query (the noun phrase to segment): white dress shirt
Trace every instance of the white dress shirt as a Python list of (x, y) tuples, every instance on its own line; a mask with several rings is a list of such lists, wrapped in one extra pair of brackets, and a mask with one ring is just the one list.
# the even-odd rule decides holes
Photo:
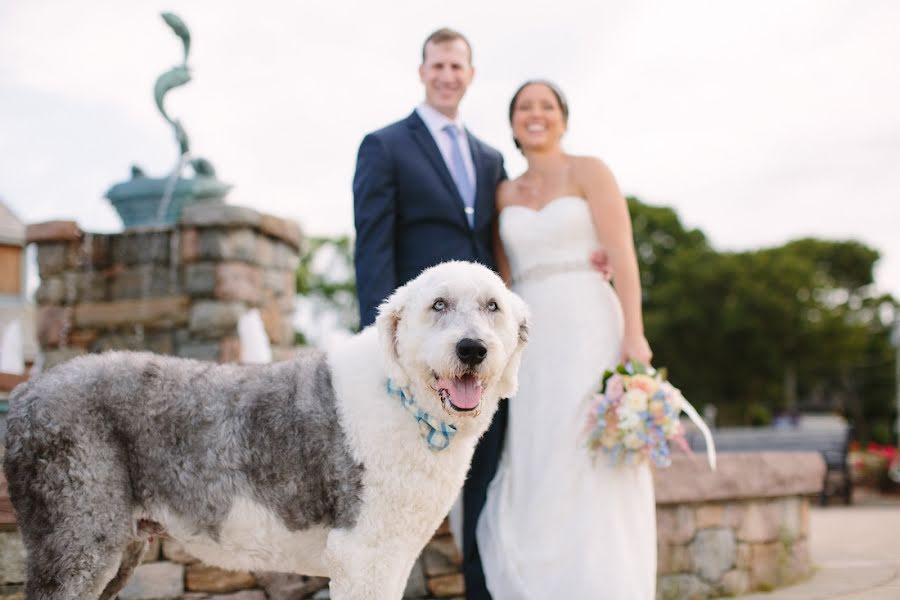
[(416, 107), (416, 111), (425, 124), (436, 143), (447, 167), (452, 173), (451, 164), (451, 143), (447, 132), (442, 129), (449, 124), (454, 126), (457, 130), (459, 143), (465, 168), (470, 180), (473, 184), (473, 188), (477, 190), (477, 183), (472, 155), (465, 130), (460, 119), (452, 120), (424, 102)]

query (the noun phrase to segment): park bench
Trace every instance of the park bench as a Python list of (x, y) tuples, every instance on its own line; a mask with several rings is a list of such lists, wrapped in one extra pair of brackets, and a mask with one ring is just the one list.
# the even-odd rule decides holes
[[(827, 466), (819, 503), (826, 505), (830, 495), (839, 495), (846, 504), (850, 504), (852, 499), (852, 483), (847, 454), (851, 428), (845, 423), (830, 423), (818, 426), (774, 427), (753, 428), (749, 427), (719, 428), (712, 430), (713, 437), (717, 451), (721, 453), (774, 451), (787, 452), (820, 452)], [(689, 431), (686, 436), (690, 447), (697, 452), (705, 452), (705, 442), (698, 431)], [(834, 479), (839, 479), (838, 485), (831, 485)]]

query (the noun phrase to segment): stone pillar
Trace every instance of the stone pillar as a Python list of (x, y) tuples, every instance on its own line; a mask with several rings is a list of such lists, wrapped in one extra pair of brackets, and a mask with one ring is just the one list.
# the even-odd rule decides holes
[(186, 208), (175, 227), (133, 228), (118, 234), (92, 234), (81, 231), (74, 222), (56, 221), (28, 226), (27, 241), (36, 244), (41, 283), (36, 293), (38, 337), (46, 368), (79, 354), (109, 350), (149, 350), (157, 353), (222, 362), (238, 362), (242, 353), (237, 331), (238, 318), (250, 309), (259, 309), (275, 358), (285, 358), (293, 348), (294, 334), (291, 322), (295, 295), (295, 279), (301, 235), (296, 224), (243, 207), (218, 204), (201, 204)]

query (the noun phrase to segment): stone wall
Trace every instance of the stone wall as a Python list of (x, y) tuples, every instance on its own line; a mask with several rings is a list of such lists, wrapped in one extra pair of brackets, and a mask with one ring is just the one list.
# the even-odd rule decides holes
[[(718, 470), (713, 474), (698, 457), (676, 456), (671, 468), (655, 473), (658, 539), (658, 600), (691, 600), (769, 590), (792, 583), (809, 575), (811, 568), (809, 549), (809, 498), (819, 493), (826, 469), (820, 455), (813, 453), (720, 454)], [(230, 572), (200, 564), (174, 541), (157, 539), (120, 598), (124, 600), (266, 600), (328, 599), (327, 579), (263, 573)], [(404, 598), (463, 598), (464, 592), (459, 555), (445, 522), (427, 546), (412, 570)], [(0, 476), (0, 527), (7, 531), (0, 531), (0, 598), (21, 598), (24, 552), (6, 492), (6, 481)]]
[[(273, 573), (234, 572), (204, 565), (187, 553), (177, 541), (156, 537), (126, 587), (119, 595), (120, 600), (295, 600), (312, 599), (321, 600), (329, 598), (327, 578)], [(464, 586), (459, 569), (460, 557), (445, 522), (414, 565), (404, 596), (409, 599), (440, 599), (463, 600)], [(0, 476), (0, 525), (0, 532), (0, 600), (23, 600), (23, 591), (25, 554), (20, 534), (16, 531), (5, 487), (6, 481)]]
[(187, 208), (175, 227), (133, 229), (117, 234), (94, 234), (82, 232), (74, 222), (50, 222), (28, 226), (27, 241), (36, 244), (40, 286), (36, 292), (38, 338), (46, 369), (74, 355), (116, 349), (147, 350), (159, 353), (220, 362), (237, 362), (242, 354), (236, 322), (246, 310), (259, 309), (275, 357), (287, 356), (294, 342), (292, 319), (300, 237), (299, 227), (292, 223), (242, 207), (206, 204)]
[(717, 472), (711, 473), (699, 457), (676, 456), (671, 468), (656, 473), (658, 545), (658, 600), (699, 599), (738, 595), (751, 591), (767, 591), (802, 580), (811, 574), (809, 542), (809, 502), (821, 489), (825, 471), (824, 461), (818, 453), (754, 453), (750, 454), (720, 454)]

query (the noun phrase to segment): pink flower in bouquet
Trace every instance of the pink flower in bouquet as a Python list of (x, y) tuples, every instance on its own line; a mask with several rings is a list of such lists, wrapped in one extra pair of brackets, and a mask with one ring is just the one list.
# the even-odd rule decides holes
[(624, 380), (621, 374), (616, 373), (609, 377), (606, 383), (605, 395), (612, 401), (617, 401), (625, 392)]
[(636, 374), (636, 375), (629, 376), (625, 382), (625, 387), (628, 391), (637, 390), (643, 391), (645, 394), (650, 395), (658, 386), (657, 382), (651, 377), (645, 374)]

